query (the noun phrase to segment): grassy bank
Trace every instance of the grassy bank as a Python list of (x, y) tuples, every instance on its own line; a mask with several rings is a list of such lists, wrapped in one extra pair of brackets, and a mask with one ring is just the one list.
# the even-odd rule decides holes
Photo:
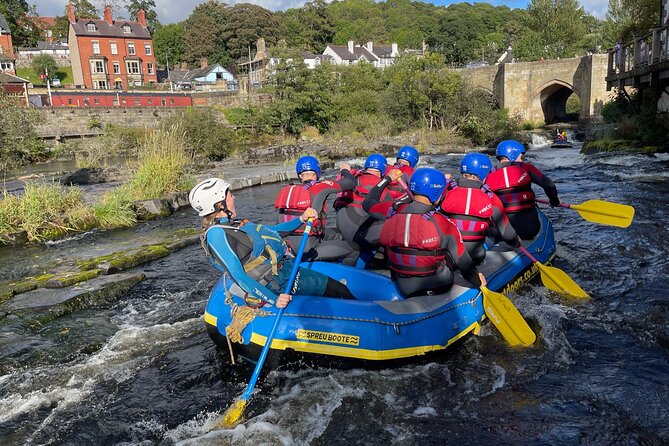
[[(19, 68), (15, 71), (17, 72), (17, 76), (28, 80), (36, 86), (47, 86), (44, 80), (40, 78), (38, 74), (34, 72), (33, 68)], [(55, 76), (59, 79), (62, 85), (74, 84), (74, 80), (71, 67), (59, 67), (55, 74)]]
[(75, 188), (67, 188), (57, 183), (26, 184), (25, 193), (19, 196), (4, 193), (0, 205), (0, 242), (8, 241), (10, 235), (25, 230), (29, 241), (35, 242), (60, 237), (69, 233), (84, 231), (97, 227), (108, 229), (131, 226), (136, 223), (134, 201), (158, 198), (177, 191), (187, 190), (194, 185), (188, 174), (190, 159), (187, 154), (184, 132), (180, 127), (175, 126), (150, 133), (143, 139), (138, 148), (138, 164), (134, 174), (128, 183), (107, 193), (94, 206), (89, 206), (84, 202), (82, 192)]

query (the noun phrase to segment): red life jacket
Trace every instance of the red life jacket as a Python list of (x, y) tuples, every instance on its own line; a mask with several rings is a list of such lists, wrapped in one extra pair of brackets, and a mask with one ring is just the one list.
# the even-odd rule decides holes
[[(397, 199), (401, 197), (406, 194), (406, 190), (400, 185), (399, 181), (394, 181), (387, 186), (386, 189), (391, 196), (393, 200)], [(404, 178), (407, 183), (414, 171), (414, 168), (408, 165), (404, 165), (398, 166), (397, 164), (388, 166), (384, 175), (388, 174), (391, 170), (395, 169), (399, 169), (403, 173), (406, 178)]]
[[(349, 206), (353, 207), (362, 208), (362, 204), (370, 190), (382, 179), (370, 173), (364, 173), (357, 177), (357, 186), (351, 191), (352, 195), (352, 200)], [(380, 197), (382, 202), (388, 193), (385, 190)]]
[(449, 232), (447, 227), (445, 232), (440, 226), (453, 225), (443, 215), (435, 214), (409, 214), (400, 212), (386, 221), (381, 229), (380, 242), (386, 249), (387, 256), (391, 270), (403, 276), (427, 276), (435, 274), (444, 260), (450, 269), (454, 269), (452, 261), (441, 246), (443, 234)]
[(456, 186), (448, 192), (441, 205), (441, 211), (449, 217), (455, 223), (461, 234), (464, 242), (479, 242), (485, 240), (485, 233), (489, 226), (489, 222), (493, 212), (493, 206), (491, 198), (481, 189)]
[[(341, 192), (337, 193), (335, 200), (333, 204), (334, 209), (337, 211), (350, 205), (353, 201), (353, 191), (351, 190)], [(355, 177), (359, 177), (363, 174), (363, 170), (350, 169), (351, 174)], [(341, 179), (344, 177), (340, 174), (336, 177), (335, 182)]]
[[(280, 190), (275, 200), (274, 207), (279, 210), (279, 221), (282, 223), (298, 218), (303, 214), (305, 210), (311, 206), (312, 200), (310, 189), (307, 185), (302, 185), (290, 184)], [(323, 230), (325, 223), (323, 216), (319, 216), (319, 218), (315, 219), (312, 226), (311, 235), (321, 237), (323, 236)], [(306, 223), (293, 232), (299, 234), (303, 233)], [(324, 215), (324, 209), (323, 213), (319, 212), (319, 215)]]
[(504, 209), (507, 214), (514, 213), (535, 207), (535, 196), (531, 187), (531, 178), (529, 173), (520, 164), (511, 164), (511, 165), (495, 170), (488, 175), (485, 182), (494, 193), (498, 195), (504, 206)]

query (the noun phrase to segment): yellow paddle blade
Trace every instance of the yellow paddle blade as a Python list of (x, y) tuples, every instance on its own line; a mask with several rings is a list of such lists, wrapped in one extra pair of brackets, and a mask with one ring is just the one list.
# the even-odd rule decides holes
[(231, 428), (237, 425), (240, 421), (247, 404), (247, 400), (238, 399), (229, 407), (223, 415), (222, 419), (216, 423), (216, 428)]
[(563, 294), (578, 298), (589, 298), (588, 294), (572, 279), (563, 271), (555, 267), (544, 265), (539, 262), (535, 262), (535, 264), (539, 269), (541, 276), (541, 280), (545, 287), (553, 291)]
[(571, 205), (570, 208), (578, 211), (581, 216), (586, 220), (597, 223), (625, 228), (631, 225), (635, 212), (634, 207), (626, 205), (599, 200), (589, 200), (577, 205)]
[(484, 286), (480, 288), (483, 293), (483, 304), (486, 315), (492, 322), (510, 346), (514, 346), (521, 345), (526, 347), (532, 345), (536, 340), (536, 336), (523, 317), (514, 305), (507, 297), (500, 293), (494, 292)]

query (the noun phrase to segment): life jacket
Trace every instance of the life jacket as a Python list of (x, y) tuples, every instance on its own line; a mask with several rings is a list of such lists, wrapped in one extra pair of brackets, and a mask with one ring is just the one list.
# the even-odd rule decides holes
[[(379, 181), (382, 179), (370, 173), (364, 173), (357, 177), (357, 184), (351, 192), (352, 194), (352, 200), (349, 206), (358, 208), (362, 208), (362, 204), (370, 190), (379, 183)], [(384, 191), (381, 197), (382, 202), (387, 193)]]
[[(406, 194), (406, 190), (400, 185), (399, 181), (394, 181), (389, 184), (386, 189), (391, 196), (393, 200), (397, 199), (401, 197)], [(408, 165), (401, 165), (393, 164), (395, 165), (388, 166), (384, 175), (389, 173), (392, 169), (399, 169), (403, 173), (405, 177), (405, 181), (410, 178), (413, 173), (415, 169)]]
[[(334, 209), (337, 211), (350, 205), (353, 201), (353, 190), (348, 190), (337, 193), (335, 200), (333, 204)], [(349, 172), (356, 178), (361, 176), (365, 172), (362, 170), (357, 170), (353, 169)], [(340, 174), (336, 177), (335, 181), (339, 180), (344, 177)]]
[[(301, 184), (290, 184), (281, 189), (278, 194), (274, 204), (275, 209), (279, 209), (279, 222), (283, 223), (300, 217), (312, 204), (312, 197), (310, 189), (315, 182)], [(325, 216), (324, 218), (325, 208), (325, 204), (322, 212), (318, 210), (319, 216), (313, 223), (310, 235), (320, 237), (324, 236)], [(306, 223), (294, 231), (295, 234), (300, 234), (304, 232)]]
[(247, 275), (264, 286), (271, 284), (275, 290), (279, 288), (275, 280), (284, 258), (288, 251), (288, 247), (280, 235), (266, 226), (243, 221), (236, 223), (231, 223), (226, 220), (223, 224), (216, 224), (207, 229), (201, 238), (202, 245), (207, 255), (217, 268), (222, 267), (225, 271), (225, 264), (224, 259), (219, 259), (212, 253), (206, 240), (208, 232), (215, 228), (224, 229), (227, 239), (236, 238), (238, 242), (247, 246), (250, 238), (251, 252), (243, 258), (239, 257), (241, 253), (233, 252), (229, 253), (238, 257)]
[(455, 223), (462, 236), (463, 242), (479, 242), (485, 240), (485, 234), (489, 226), (490, 219), (493, 213), (493, 205), (490, 197), (483, 189), (464, 187), (460, 187), (456, 184), (447, 194), (440, 207), (441, 211)]
[(494, 193), (498, 195), (504, 206), (504, 210), (508, 214), (514, 213), (535, 207), (535, 196), (532, 190), (530, 173), (525, 170), (520, 163), (514, 163), (491, 172), (488, 176), (485, 182)]
[(444, 232), (440, 227), (441, 224), (452, 224), (442, 215), (432, 213), (418, 214), (404, 213), (400, 211), (384, 223), (381, 231), (380, 240), (381, 244), (386, 247), (386, 253), (389, 263), (390, 269), (401, 276), (416, 277), (430, 276), (436, 273), (444, 261), (451, 270), (454, 270), (453, 262), (442, 247), (442, 240)]

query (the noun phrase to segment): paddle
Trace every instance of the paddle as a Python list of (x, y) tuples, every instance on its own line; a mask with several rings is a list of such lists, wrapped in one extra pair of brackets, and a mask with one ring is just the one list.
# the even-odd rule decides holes
[[(626, 228), (631, 225), (635, 212), (634, 207), (626, 205), (599, 200), (589, 200), (579, 204), (573, 204), (561, 203), (559, 207), (569, 208), (577, 211), (585, 220), (601, 224)], [(536, 199), (538, 203), (549, 204), (549, 201)]]
[(413, 200), (414, 199), (413, 194), (408, 186), (402, 177), (400, 177), (397, 181), (402, 187), (405, 191), (409, 197), (409, 198)]
[(505, 295), (491, 290), (482, 285), (481, 290), (483, 294), (483, 304), (486, 315), (492, 322), (499, 331), (504, 339), (512, 346), (522, 345), (526, 347), (532, 345), (536, 340), (536, 336), (521, 314), (513, 304)]
[[(277, 312), (274, 324), (269, 335), (266, 340), (251, 378), (244, 392), (226, 411), (221, 422), (217, 423), (217, 427), (229, 428), (235, 426), (239, 421), (251, 396), (277, 330), (285, 308), (280, 308)], [(295, 257), (293, 267), (289, 279), (286, 283), (284, 293), (289, 294), (295, 280), (300, 264), (302, 256), (306, 246), (313, 222), (313, 218), (310, 218), (305, 228), (298, 251)]]
[(532, 261), (539, 269), (542, 282), (546, 288), (559, 293), (569, 295), (578, 298), (589, 298), (589, 295), (563, 271), (555, 267), (545, 265), (540, 262), (534, 257), (521, 245), (518, 249)]

